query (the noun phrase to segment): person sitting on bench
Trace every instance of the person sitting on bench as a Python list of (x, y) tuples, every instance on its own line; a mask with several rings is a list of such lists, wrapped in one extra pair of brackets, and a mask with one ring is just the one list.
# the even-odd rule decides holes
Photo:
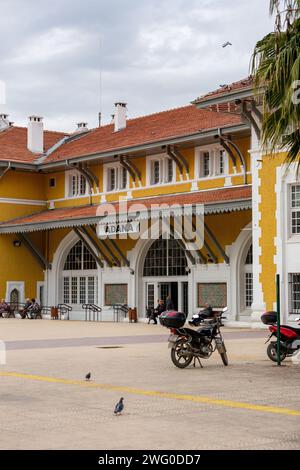
[(26, 317), (26, 315), (30, 306), (31, 306), (31, 301), (28, 297), (25, 302), (24, 308), (23, 306), (19, 311), (19, 313), (22, 319), (25, 319)]
[(27, 311), (28, 311), (29, 318), (34, 318), (36, 313), (41, 310), (41, 306), (39, 304), (34, 297), (33, 299), (32, 297), (31, 301), (31, 305), (29, 306)]
[(2, 317), (2, 318), (6, 316), (6, 315), (10, 310), (9, 304), (6, 301), (5, 303), (5, 299), (1, 299), (0, 306), (0, 317)]

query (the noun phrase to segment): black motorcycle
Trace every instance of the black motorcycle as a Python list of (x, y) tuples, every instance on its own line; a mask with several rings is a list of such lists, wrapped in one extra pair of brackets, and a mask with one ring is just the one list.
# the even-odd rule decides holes
[(171, 333), (169, 340), (169, 348), (171, 348), (171, 359), (175, 366), (179, 368), (186, 368), (193, 362), (194, 368), (197, 360), (202, 368), (201, 359), (207, 359), (217, 350), (220, 355), (224, 365), (228, 366), (228, 359), (225, 345), (220, 328), (222, 325), (222, 312), (215, 312), (212, 318), (203, 320), (201, 327), (196, 330), (184, 327), (186, 320), (185, 314), (178, 312), (168, 311), (161, 314), (159, 318), (161, 324), (170, 329)]

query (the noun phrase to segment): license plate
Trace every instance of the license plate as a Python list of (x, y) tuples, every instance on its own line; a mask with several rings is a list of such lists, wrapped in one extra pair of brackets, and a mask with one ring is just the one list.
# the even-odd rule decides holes
[(168, 339), (169, 344), (168, 347), (171, 348), (173, 347), (174, 343), (176, 343), (178, 339), (178, 336), (176, 335), (170, 335)]

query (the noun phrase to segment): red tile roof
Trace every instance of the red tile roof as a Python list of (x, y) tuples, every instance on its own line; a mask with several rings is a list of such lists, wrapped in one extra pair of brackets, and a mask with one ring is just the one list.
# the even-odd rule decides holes
[[(34, 163), (37, 157), (37, 154), (30, 152), (27, 148), (27, 128), (11, 126), (6, 130), (0, 132), (0, 161), (2, 160), (14, 162), (30, 163)], [(60, 132), (46, 131), (44, 133), (44, 149), (47, 150), (64, 137), (65, 134)]]
[[(169, 139), (191, 135), (201, 130), (207, 130), (234, 125), (241, 123), (241, 117), (220, 112), (211, 112), (205, 109), (197, 109), (193, 104), (184, 107), (178, 108), (128, 120), (126, 128), (118, 132), (114, 132), (114, 124), (102, 126), (94, 129), (77, 139), (63, 144), (47, 157), (43, 159), (43, 163), (53, 162), (91, 154), (113, 151), (121, 151), (129, 147), (159, 142)], [(14, 126), (0, 133), (0, 160), (27, 163), (36, 163), (39, 156), (27, 150), (27, 129)], [(44, 150), (46, 151), (66, 135), (61, 132), (44, 131)]]
[[(127, 201), (127, 211), (135, 204), (143, 204), (147, 210), (158, 204), (165, 204), (169, 205), (176, 204), (184, 205), (201, 204), (213, 204), (230, 202), (251, 199), (251, 186), (239, 186), (237, 187), (203, 191), (166, 196), (161, 196), (142, 199), (135, 199)], [(0, 229), (7, 227), (20, 226), (72, 220), (87, 219), (97, 217), (97, 210), (106, 206), (106, 203), (99, 205), (89, 205), (49, 210), (23, 217), (7, 221), (0, 224)], [(111, 203), (115, 206), (118, 214), (119, 208), (119, 202)]]
[[(224, 96), (231, 93), (239, 91), (246, 90), (247, 88), (251, 89), (253, 86), (253, 79), (250, 75), (250, 77), (244, 79), (225, 86), (213, 91), (206, 94), (195, 99), (193, 103), (197, 104), (198, 103), (206, 102), (208, 100)], [(226, 111), (230, 103), (223, 103), (222, 105), (218, 105), (220, 111)], [(216, 111), (219, 110), (215, 107), (212, 107), (212, 110)]]
[(240, 117), (221, 113), (212, 113), (206, 110), (201, 110), (192, 105), (178, 108), (128, 120), (126, 128), (118, 132), (114, 132), (114, 124), (104, 126), (94, 129), (89, 133), (81, 138), (66, 144), (60, 147), (46, 158), (43, 163), (68, 159), (74, 157), (111, 151), (120, 151), (128, 147), (135, 146), (162, 141), (172, 138), (190, 135), (197, 132), (201, 129), (206, 130), (233, 125), (242, 123)]

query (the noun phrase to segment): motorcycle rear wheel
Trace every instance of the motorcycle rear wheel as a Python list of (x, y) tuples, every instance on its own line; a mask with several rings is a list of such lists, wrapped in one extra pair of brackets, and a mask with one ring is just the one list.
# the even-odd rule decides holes
[(183, 340), (180, 340), (172, 347), (171, 352), (171, 358), (174, 365), (179, 368), (185, 368), (189, 366), (193, 359), (193, 355), (191, 354), (187, 354), (190, 348), (188, 344), (186, 339), (181, 339)]
[[(267, 354), (270, 360), (274, 362), (277, 362), (277, 343), (270, 343), (267, 348)], [(284, 361), (284, 360), (286, 357), (286, 353), (281, 348), (280, 355), (280, 361)]]

